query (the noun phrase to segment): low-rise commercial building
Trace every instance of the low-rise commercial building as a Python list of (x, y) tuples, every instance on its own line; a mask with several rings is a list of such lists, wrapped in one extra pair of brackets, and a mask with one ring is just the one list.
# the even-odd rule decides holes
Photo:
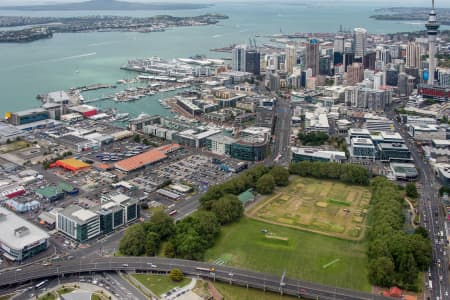
[(239, 140), (232, 144), (231, 149), (231, 157), (241, 160), (250, 161), (260, 161), (265, 159), (267, 155), (269, 147), (268, 139), (257, 137), (246, 137), (248, 138), (243, 138)]
[(0, 241), (0, 248), (3, 253), (3, 256), (9, 260), (16, 261), (22, 261), (37, 254), (47, 249), (49, 245), (49, 236), (47, 233), (31, 223), (23, 219), (12, 212), (0, 206), (0, 226), (1, 230)]
[(8, 113), (6, 114), (6, 118), (11, 124), (16, 125), (21, 125), (45, 120), (49, 118), (49, 114), (48, 111), (42, 108), (33, 108), (35, 109), (30, 109), (22, 111), (12, 113)]
[(388, 162), (394, 161), (401, 162), (406, 162), (411, 161), (411, 155), (410, 151), (406, 145), (401, 143), (386, 143), (384, 142), (377, 145), (379, 158), (381, 161)]
[(376, 150), (374, 145), (371, 139), (367, 138), (352, 138), (350, 144), (350, 154), (352, 158), (359, 159), (366, 159), (375, 160), (376, 154)]
[(444, 185), (450, 188), (450, 165), (446, 164), (444, 165), (439, 165), (436, 170), (439, 180), (443, 186)]
[(414, 164), (410, 163), (391, 163), (390, 165), (390, 169), (391, 169), (396, 180), (405, 180), (409, 181), (416, 180), (418, 177), (418, 172)]
[(210, 129), (198, 128), (196, 129), (188, 129), (175, 134), (174, 135), (174, 140), (181, 145), (188, 146), (194, 148), (201, 148), (206, 146), (206, 141), (208, 137), (221, 133), (221, 129)]
[(231, 155), (231, 150), (232, 146), (236, 141), (236, 140), (230, 137), (220, 134), (219, 135), (215, 135), (207, 138), (206, 143), (206, 145), (209, 151), (216, 154), (221, 155)]
[(329, 151), (315, 148), (291, 147), (292, 159), (293, 162), (310, 161), (336, 162), (342, 162), (346, 160), (346, 156), (345, 152), (337, 151)]
[(82, 243), (99, 235), (101, 231), (100, 228), (100, 216), (96, 213), (88, 209), (85, 209), (77, 205), (72, 205), (59, 212), (58, 211), (56, 221), (56, 226), (57, 230), (61, 232), (75, 240)]

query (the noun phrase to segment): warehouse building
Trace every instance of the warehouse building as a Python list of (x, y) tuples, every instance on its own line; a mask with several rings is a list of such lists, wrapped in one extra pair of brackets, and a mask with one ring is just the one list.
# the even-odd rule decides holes
[(0, 248), (3, 253), (3, 256), (9, 260), (16, 261), (22, 261), (37, 254), (47, 249), (49, 245), (49, 236), (47, 233), (31, 223), (23, 219), (12, 212), (0, 206), (0, 226), (2, 233), (0, 236)]
[(142, 169), (154, 164), (166, 158), (166, 154), (161, 151), (157, 149), (154, 149), (147, 151), (138, 155), (125, 159), (115, 163), (115, 168), (123, 172), (127, 173)]

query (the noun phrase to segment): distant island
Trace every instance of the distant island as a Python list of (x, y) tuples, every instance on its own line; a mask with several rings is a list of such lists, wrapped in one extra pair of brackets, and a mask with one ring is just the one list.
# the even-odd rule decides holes
[(165, 3), (161, 2), (157, 3), (137, 3), (112, 0), (92, 0), (90, 1), (74, 3), (54, 4), (33, 5), (13, 6), (4, 6), (0, 7), (0, 10), (11, 10), (34, 11), (53, 11), (84, 10), (97, 11), (101, 10), (105, 11), (112, 10), (171, 10), (194, 9), (200, 9), (212, 6), (212, 4), (178, 3)]
[[(378, 13), (369, 17), (378, 20), (406, 21), (423, 21), (425, 22), (428, 18), (430, 8), (418, 7), (393, 7), (389, 8), (381, 8), (374, 11)], [(443, 25), (450, 25), (450, 8), (438, 8), (437, 12), (439, 21)]]
[(107, 16), (58, 17), (36, 17), (14, 16), (0, 16), (0, 27), (4, 27), (27, 26), (28, 28), (17, 30), (6, 30), (0, 31), (0, 43), (6, 43), (29, 42), (36, 40), (53, 37), (53, 33), (83, 32), (96, 31), (102, 32), (111, 31), (121, 31), (148, 32), (163, 31), (167, 28), (173, 27), (200, 26), (215, 24), (224, 19), (228, 19), (228, 16), (220, 14), (204, 14), (204, 15), (189, 17), (177, 17), (166, 15), (161, 15), (149, 17)]

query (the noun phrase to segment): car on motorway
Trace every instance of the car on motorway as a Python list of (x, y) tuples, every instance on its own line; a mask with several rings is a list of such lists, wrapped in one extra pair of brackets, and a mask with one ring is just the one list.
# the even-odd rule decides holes
[(129, 265), (127, 264), (122, 264), (123, 267), (129, 267)]
[(18, 272), (23, 271), (21, 270), (23, 269), (19, 268), (14, 271)]

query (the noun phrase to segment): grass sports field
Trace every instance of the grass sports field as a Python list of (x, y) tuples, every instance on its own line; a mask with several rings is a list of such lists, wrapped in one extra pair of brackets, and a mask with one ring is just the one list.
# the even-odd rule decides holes
[(215, 282), (214, 285), (224, 298), (228, 300), (252, 300), (256, 299), (263, 300), (289, 300), (300, 299), (296, 297), (282, 296), (278, 294), (270, 292), (266, 292), (259, 290), (231, 285), (224, 283)]
[(175, 287), (182, 287), (186, 285), (191, 281), (189, 278), (185, 278), (180, 282), (175, 282), (170, 279), (169, 276), (156, 275), (148, 274), (133, 274), (132, 276), (136, 279), (151, 291), (157, 295), (160, 295), (170, 290)]
[[(280, 275), (286, 270), (288, 277), (301, 279), (336, 286), (365, 291), (370, 291), (371, 286), (367, 279), (367, 260), (365, 252), (365, 243), (339, 239), (323, 235), (259, 221), (245, 217), (239, 222), (223, 228), (222, 232), (214, 247), (208, 250), (206, 254), (206, 259), (212, 262)], [(265, 231), (272, 233), (275, 238), (267, 238)]]
[(315, 179), (311, 178), (295, 177), (287, 187), (280, 189), (248, 211), (247, 215), (252, 218), (271, 223), (314, 232), (346, 239), (357, 240), (364, 238), (365, 221), (371, 195), (369, 190), (365, 187), (344, 184), (337, 181)]

